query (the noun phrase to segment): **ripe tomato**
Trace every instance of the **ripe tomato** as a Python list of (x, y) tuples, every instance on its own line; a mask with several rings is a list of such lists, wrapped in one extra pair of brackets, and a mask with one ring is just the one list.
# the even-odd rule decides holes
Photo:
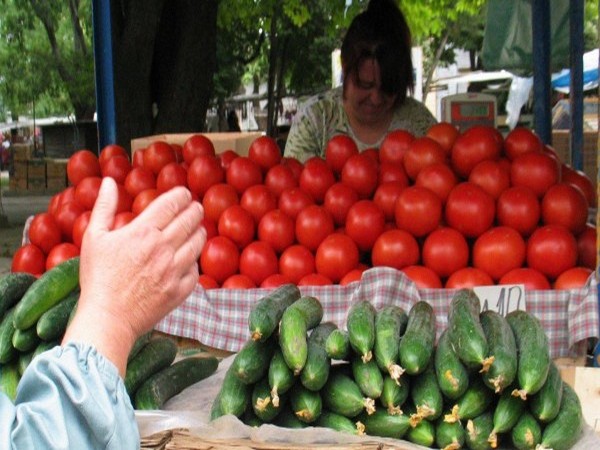
[(334, 283), (338, 283), (347, 273), (358, 265), (359, 259), (359, 250), (355, 243), (349, 236), (339, 233), (335, 233), (328, 236), (321, 242), (316, 251), (315, 260), (317, 273), (324, 275)]
[(240, 195), (251, 186), (257, 185), (263, 183), (263, 176), (262, 171), (259, 165), (248, 157), (244, 156), (240, 156), (232, 160), (226, 172), (226, 179), (227, 183), (233, 186)]
[[(130, 211), (123, 211), (117, 213), (114, 218), (113, 225), (112, 229), (115, 230), (120, 228), (128, 224), (134, 219), (135, 215)], [(77, 223), (81, 217), (85, 217), (88, 212), (84, 212), (77, 220), (75, 224), (74, 231), (74, 243), (75, 241), (75, 228), (77, 225)]]
[(337, 182), (330, 187), (325, 194), (323, 206), (329, 211), (333, 218), (335, 225), (340, 226), (344, 226), (349, 208), (358, 201), (358, 195), (353, 188), (342, 182)]
[(46, 263), (45, 267), (46, 271), (51, 269), (57, 265), (67, 260), (79, 255), (79, 247), (72, 243), (64, 242), (54, 246), (48, 254), (46, 259)]
[(354, 282), (360, 282), (363, 272), (367, 269), (363, 268), (356, 268), (351, 270), (339, 281), (339, 285), (344, 286)]
[(504, 141), (504, 151), (506, 155), (510, 160), (514, 160), (519, 155), (529, 152), (542, 152), (543, 148), (543, 141), (531, 130), (524, 127), (516, 127), (508, 133)]
[(538, 270), (528, 267), (523, 267), (521, 268), (517, 268), (510, 271), (503, 275), (498, 282), (499, 285), (514, 284), (523, 284), (527, 290), (548, 290), (552, 288), (547, 278)]
[(133, 153), (132, 158), (132, 166), (133, 168), (138, 167), (143, 167), (143, 160), (145, 149), (138, 149)]
[(276, 273), (271, 275), (264, 279), (259, 288), (276, 288), (283, 285), (291, 283), (291, 281), (285, 276), (279, 273)]
[(154, 141), (144, 150), (143, 157), (143, 166), (152, 171), (156, 176), (164, 166), (172, 162), (176, 162), (176, 155), (174, 150), (167, 142), (161, 141)]
[(193, 134), (185, 140), (182, 149), (183, 160), (189, 165), (190, 165), (196, 156), (204, 155), (207, 156), (216, 156), (214, 145), (209, 138), (201, 134)]
[(117, 144), (109, 144), (102, 148), (99, 154), (98, 160), (101, 167), (105, 164), (104, 163), (114, 156), (123, 156), (129, 158), (128, 152), (125, 149), (125, 148)]
[(62, 204), (59, 208), (55, 217), (57, 223), (61, 231), (63, 241), (72, 242), (72, 236), (74, 221), (86, 210), (75, 201), (70, 201)]
[(244, 191), (240, 199), (240, 205), (248, 211), (249, 211), (257, 226), (261, 219), (267, 212), (277, 208), (277, 200), (274, 194), (263, 184), (257, 184), (249, 187)]
[(395, 222), (395, 218), (396, 202), (401, 192), (407, 187), (400, 181), (391, 181), (380, 184), (373, 195), (373, 200), (381, 209), (384, 213), (386, 222)]
[(269, 243), (275, 251), (279, 254), (294, 243), (295, 239), (295, 221), (279, 209), (274, 209), (265, 213), (258, 224), (257, 233), (259, 240)]
[(312, 157), (306, 161), (300, 175), (298, 183), (299, 187), (310, 195), (317, 204), (322, 204), (326, 192), (329, 187), (335, 183), (335, 176), (332, 170), (322, 158), (318, 157)]
[(455, 174), (449, 165), (442, 163), (437, 163), (423, 168), (418, 174), (414, 184), (429, 189), (438, 195), (444, 205), (450, 192), (458, 183), (458, 180)]
[(341, 174), (341, 181), (354, 189), (361, 199), (366, 199), (371, 198), (377, 186), (379, 177), (379, 168), (377, 162), (363, 152), (352, 156), (347, 160), (342, 169)]
[(564, 271), (575, 266), (577, 261), (577, 243), (571, 232), (563, 226), (559, 225), (543, 225), (535, 230), (531, 235), (527, 243), (527, 265), (539, 271), (550, 279), (554, 279)]
[(333, 284), (331, 280), (330, 280), (325, 276), (321, 274), (316, 273), (312, 273), (305, 276), (296, 284), (299, 286), (327, 286)]
[(177, 186), (182, 186), (187, 187), (187, 171), (185, 167), (179, 163), (175, 162), (168, 164), (162, 168), (156, 179), (156, 187), (159, 193), (165, 192)]
[(47, 212), (43, 212), (35, 215), (32, 220), (29, 227), (28, 234), (30, 242), (39, 248), (47, 255), (52, 248), (60, 243), (62, 239), (61, 230), (53, 215)]
[(316, 205), (309, 205), (300, 211), (296, 217), (295, 228), (296, 240), (301, 244), (305, 246), (311, 251), (315, 251), (323, 240), (334, 231), (334, 225), (333, 218), (329, 212), (322, 206)]
[(587, 200), (590, 207), (595, 208), (597, 204), (596, 184), (582, 171), (578, 171), (565, 164), (562, 164), (561, 169), (561, 181), (577, 187), (582, 191)]
[(541, 216), (544, 223), (562, 225), (569, 229), (574, 234), (579, 234), (585, 227), (588, 216), (588, 203), (580, 189), (569, 184), (565, 183), (557, 183), (549, 188), (542, 198), (541, 205)]
[(67, 172), (67, 177), (71, 185), (75, 186), (84, 178), (91, 176), (101, 177), (101, 173), (100, 164), (96, 155), (89, 150), (85, 149), (77, 151), (69, 157), (66, 168)]
[(295, 220), (300, 211), (310, 205), (315, 203), (308, 193), (299, 188), (290, 188), (283, 191), (280, 196), (278, 202), (278, 208)]
[(577, 265), (595, 270), (597, 265), (597, 233), (596, 228), (592, 223), (587, 223), (583, 231), (576, 236), (578, 252), (578, 256)]
[(358, 148), (354, 140), (349, 136), (340, 134), (333, 137), (327, 143), (325, 150), (325, 160), (327, 164), (335, 174), (341, 174), (342, 169), (347, 160), (352, 156), (358, 154), (359, 152)]
[(352, 205), (349, 210), (346, 219), (345, 231), (354, 240), (361, 251), (370, 251), (377, 239), (385, 231), (385, 216), (383, 211), (377, 204), (370, 200), (360, 200)]
[(446, 281), (445, 286), (446, 289), (455, 289), (472, 288), (478, 286), (486, 286), (493, 285), (494, 282), (488, 273), (480, 269), (472, 267), (464, 267), (459, 269), (451, 274)]
[(477, 164), (472, 170), (468, 178), (469, 181), (479, 186), (496, 200), (497, 200), (501, 193), (510, 187), (510, 172), (506, 170), (502, 163), (496, 160), (484, 160)]
[(440, 277), (435, 272), (429, 268), (421, 265), (410, 265), (412, 266), (407, 266), (401, 269), (402, 272), (415, 283), (418, 289), (437, 289), (443, 287)]
[(416, 139), (412, 141), (403, 159), (403, 165), (408, 176), (411, 180), (415, 180), (422, 169), (433, 164), (442, 163), (446, 163), (447, 159), (446, 151), (434, 140), (425, 136)]
[[(53, 216), (55, 216), (59, 206), (60, 206), (61, 201), (61, 197), (64, 191), (58, 193), (53, 195), (50, 200), (48, 205), (47, 212), (51, 214)], [(72, 190), (74, 194), (74, 187), (70, 187)]]
[(228, 238), (223, 236), (217, 236), (206, 241), (200, 256), (200, 266), (201, 272), (213, 278), (219, 284), (221, 284), (230, 276), (238, 272), (240, 255), (239, 250), (235, 243)]
[(132, 198), (144, 190), (149, 189), (156, 188), (156, 177), (153, 172), (141, 166), (133, 168), (128, 174), (124, 182), (124, 186), (126, 190)]
[(264, 183), (278, 199), (284, 190), (299, 186), (298, 182), (290, 168), (282, 164), (277, 164), (269, 169), (265, 176)]
[(449, 155), (454, 144), (454, 143), (460, 134), (460, 132), (457, 127), (447, 122), (440, 122), (431, 126), (426, 132), (426, 136), (436, 141), (443, 148), (445, 152)]
[(172, 147), (175, 153), (177, 163), (184, 164), (187, 168), (187, 164), (183, 159), (183, 154), (182, 145), (177, 144), (175, 143), (171, 143), (171, 147)]
[(282, 157), (281, 155), (281, 151), (276, 141), (271, 137), (265, 135), (254, 139), (249, 148), (248, 153), (249, 158), (258, 164), (264, 174), (266, 174), (270, 168), (280, 163)]
[(512, 161), (510, 169), (511, 184), (514, 186), (523, 186), (531, 188), (540, 199), (550, 187), (558, 182), (560, 178), (560, 165), (550, 156), (541, 152), (528, 152), (518, 156)]
[(452, 228), (448, 227), (442, 227), (433, 231), (425, 238), (422, 248), (422, 260), (424, 265), (437, 273), (440, 278), (444, 278), (449, 276), (460, 269), (466, 267), (469, 261), (469, 246), (463, 234)]
[(254, 241), (243, 249), (240, 256), (240, 273), (248, 276), (258, 286), (269, 276), (278, 272), (278, 258), (273, 248), (267, 242), (259, 241)]
[(11, 263), (11, 272), (26, 272), (38, 276), (45, 272), (45, 261), (46, 257), (41, 249), (32, 243), (28, 243), (23, 245), (17, 249), (12, 258)]
[(281, 161), (281, 164), (291, 169), (293, 174), (297, 181), (299, 180), (300, 174), (303, 168), (303, 164), (298, 160), (296, 158), (290, 157), (283, 157)]
[(100, 187), (102, 181), (102, 177), (97, 177), (87, 177), (83, 179), (79, 182), (75, 188), (75, 201), (86, 210), (91, 210), (95, 203)]
[(84, 234), (90, 221), (91, 211), (86, 211), (80, 215), (75, 221), (73, 225), (72, 240), (73, 244), (80, 248), (82, 244)]
[(128, 174), (131, 170), (132, 166), (129, 160), (126, 156), (120, 155), (116, 155), (105, 161), (103, 165), (101, 165), (101, 172), (103, 177), (111, 177), (118, 183), (123, 184)]
[(233, 205), (239, 204), (239, 200), (237, 192), (232, 186), (224, 183), (219, 183), (214, 185), (213, 185), (207, 189), (202, 199), (202, 203), (204, 210), (204, 216), (217, 224), (222, 213), (229, 207)]
[(502, 146), (502, 137), (498, 138), (498, 132), (493, 126), (482, 126), (476, 125), (468, 129), (457, 138), (453, 146), (450, 156), (452, 166), (457, 174), (462, 178), (467, 179), (472, 169), (480, 162), (484, 160), (495, 160), (500, 157)]
[(453, 188), (448, 197), (446, 202), (445, 213), (445, 218), (448, 225), (459, 231), (467, 237), (475, 238), (491, 227), (493, 223), (495, 215), (495, 204), (494, 199), (479, 186), (469, 182), (462, 182)]
[(403, 159), (410, 145), (415, 138), (413, 134), (404, 130), (393, 130), (386, 135), (379, 148), (379, 159), (381, 163), (390, 163), (398, 165), (403, 164)]
[(208, 240), (218, 235), (217, 222), (214, 221), (206, 217), (204, 217), (201, 222), (201, 227), (203, 227), (206, 232), (207, 237), (207, 241)]
[(207, 155), (200, 155), (195, 158), (189, 166), (187, 172), (187, 184), (191, 192), (202, 198), (207, 190), (213, 185), (221, 183), (225, 180), (225, 172), (222, 168), (219, 161), (216, 157)]
[(419, 246), (414, 236), (403, 230), (397, 229), (390, 229), (380, 234), (377, 238), (372, 247), (371, 260), (373, 267), (379, 267), (383, 266), (397, 269), (401, 269), (407, 266), (416, 265), (420, 259), (420, 253)]
[(388, 182), (392, 181), (396, 181), (401, 182), (404, 186), (408, 186), (410, 182), (402, 164), (397, 165), (395, 164), (384, 162), (386, 163), (380, 163), (379, 166), (378, 185)]
[(123, 184), (117, 184), (118, 197), (116, 213), (126, 212), (130, 212), (132, 207), (133, 202), (133, 198), (126, 190)]
[(210, 289), (215, 289), (219, 288), (219, 286), (217, 282), (211, 277), (205, 274), (199, 274), (198, 280), (198, 284), (200, 284), (205, 290)]
[(257, 287), (256, 283), (248, 276), (243, 274), (233, 274), (225, 280), (222, 284), (221, 289), (252, 289)]
[(442, 202), (438, 196), (432, 191), (427, 188), (413, 185), (402, 190), (399, 194), (395, 204), (394, 215), (395, 222), (397, 227), (405, 230), (417, 237), (422, 237), (434, 230), (440, 225), (442, 216)]
[(131, 207), (131, 212), (136, 216), (140, 214), (150, 203), (160, 195), (157, 189), (146, 189), (138, 194), (133, 200)]
[(290, 280), (292, 283), (297, 284), (305, 276), (309, 274), (314, 273), (316, 269), (315, 258), (312, 252), (306, 247), (299, 244), (295, 244), (285, 249), (280, 256), (279, 261), (279, 272)]
[(497, 220), (499, 225), (505, 225), (516, 229), (522, 236), (526, 237), (530, 235), (538, 225), (541, 217), (541, 208), (540, 203), (535, 193), (529, 188), (523, 186), (519, 187), (511, 187), (501, 193), (497, 201), (496, 210)]
[(593, 271), (591, 269), (584, 267), (574, 267), (561, 273), (556, 279), (553, 288), (559, 290), (567, 290), (580, 289), (584, 287)]
[(491, 228), (479, 236), (473, 245), (472, 254), (473, 266), (482, 270), (489, 274), (493, 280), (497, 281), (506, 273), (511, 270), (522, 266), (525, 261), (526, 255), (526, 244), (522, 236), (514, 228), (503, 226), (500, 226)]
[(226, 171), (229, 167), (233, 159), (237, 158), (239, 156), (234, 150), (230, 149), (216, 155), (219, 160), (222, 168)]
[(217, 225), (219, 235), (230, 238), (241, 250), (254, 240), (255, 234), (255, 226), (254, 219), (248, 211), (238, 204), (235, 204), (230, 206), (221, 214)]

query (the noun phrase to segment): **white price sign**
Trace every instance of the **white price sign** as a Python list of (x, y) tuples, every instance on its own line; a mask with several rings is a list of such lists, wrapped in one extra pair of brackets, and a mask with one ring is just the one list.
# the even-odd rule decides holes
[(515, 285), (505, 285), (479, 286), (472, 288), (480, 300), (481, 306), (481, 311), (492, 310), (503, 316), (505, 316), (512, 311), (517, 310), (526, 310), (525, 299), (525, 287), (520, 283)]

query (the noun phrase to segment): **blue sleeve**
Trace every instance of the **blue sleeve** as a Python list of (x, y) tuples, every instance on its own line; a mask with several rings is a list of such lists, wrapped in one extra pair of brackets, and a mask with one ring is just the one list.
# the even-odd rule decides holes
[(36, 357), (27, 368), (19, 384), (16, 400), (14, 404), (4, 394), (0, 393), (0, 449), (46, 448), (59, 449), (92, 449), (96, 448), (122, 450), (139, 448), (139, 434), (131, 402), (115, 366), (90, 346), (76, 343), (70, 343), (64, 346), (59, 346)]

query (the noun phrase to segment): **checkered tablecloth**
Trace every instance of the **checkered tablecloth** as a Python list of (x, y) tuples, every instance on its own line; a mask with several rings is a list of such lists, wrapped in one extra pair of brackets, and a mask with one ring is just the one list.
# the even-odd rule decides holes
[[(201, 286), (197, 286), (185, 302), (157, 325), (156, 330), (173, 335), (197, 340), (207, 346), (230, 352), (237, 352), (250, 337), (247, 320), (252, 304), (269, 292), (265, 289), (237, 290), (214, 289), (205, 291)], [(408, 312), (413, 304), (419, 300), (425, 300), (433, 306), (436, 316), (438, 336), (447, 324), (448, 307), (455, 291), (446, 289), (417, 289), (415, 284), (401, 272), (386, 268), (376, 268), (365, 271), (360, 282), (344, 286), (335, 285), (323, 287), (301, 287), (301, 294), (315, 296), (320, 300), (324, 309), (324, 321), (331, 321), (341, 328), (345, 328), (347, 310), (353, 302), (367, 299), (377, 308), (390, 304), (399, 305)], [(526, 292), (526, 309), (541, 320), (549, 340), (552, 358), (579, 356), (586, 354), (587, 339), (599, 337), (599, 320), (597, 282), (593, 275), (585, 288), (573, 291), (535, 290)]]

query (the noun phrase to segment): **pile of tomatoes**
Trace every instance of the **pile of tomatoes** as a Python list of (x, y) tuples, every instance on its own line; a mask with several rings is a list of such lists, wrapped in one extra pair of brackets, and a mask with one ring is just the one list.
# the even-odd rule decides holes
[(462, 133), (446, 122), (433, 125), (422, 138), (402, 130), (390, 132), (379, 147), (360, 152), (350, 137), (339, 135), (330, 140), (322, 157), (312, 157), (303, 163), (283, 156), (275, 140), (265, 135), (254, 140), (245, 157), (230, 150), (217, 154), (211, 141), (202, 134), (193, 135), (181, 146), (158, 141), (134, 153), (131, 162), (125, 149), (114, 144), (103, 148), (98, 157), (89, 150), (79, 150), (67, 162), (68, 188), (53, 197), (46, 212), (35, 216), (28, 230), (30, 242), (19, 249), (13, 259), (13, 270), (39, 274), (63, 260), (78, 253), (102, 177), (112, 176), (119, 184), (119, 205), (114, 228), (127, 224), (161, 193), (177, 185), (186, 185), (203, 206), (208, 239), (198, 262), (200, 271), (199, 283), (206, 288), (243, 288), (272, 287), (291, 282), (300, 285), (346, 284), (359, 279), (365, 269), (383, 265), (401, 270), (421, 288), (455, 288), (482, 285), (522, 283), (529, 289), (568, 289), (582, 286), (596, 267), (596, 227), (588, 221), (589, 212), (596, 207), (596, 186), (586, 175), (561, 162), (556, 153), (527, 128), (516, 128), (504, 136), (494, 127), (474, 126)]

